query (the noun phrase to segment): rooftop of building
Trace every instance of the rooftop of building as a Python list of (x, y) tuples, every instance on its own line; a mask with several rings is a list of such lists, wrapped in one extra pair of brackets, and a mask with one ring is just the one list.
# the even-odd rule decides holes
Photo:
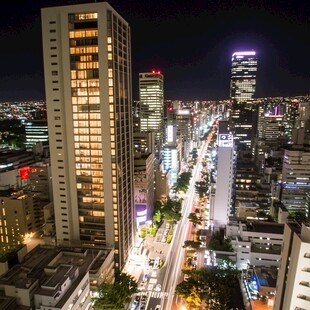
[(0, 192), (0, 197), (5, 197), (13, 199), (23, 199), (29, 196), (23, 192), (25, 191), (21, 190), (17, 190), (13, 188), (9, 188), (7, 189), (1, 189)]
[(0, 296), (0, 309), (3, 310), (12, 310), (10, 309), (19, 310), (29, 310), (29, 307), (27, 306), (17, 305), (15, 298), (12, 297)]
[(246, 223), (246, 230), (249, 231), (260, 233), (283, 234), (284, 232), (284, 224), (280, 224), (272, 222), (260, 221), (251, 221)]
[(253, 208), (257, 209), (255, 208), (259, 208), (259, 204), (255, 202), (245, 201), (238, 201), (239, 205), (239, 207)]
[(0, 283), (2, 286), (7, 285), (14, 286), (17, 288), (28, 289), (37, 286), (35, 290), (35, 294), (49, 296), (54, 296), (65, 281), (69, 278), (71, 282), (70, 286), (59, 301), (57, 306), (63, 305), (68, 299), (89, 270), (93, 273), (97, 272), (109, 254), (111, 249), (76, 248), (66, 247), (52, 247), (39, 245), (26, 255), (24, 261), (20, 264), (16, 265), (0, 277)]
[(259, 267), (257, 266), (253, 268), (258, 281), (259, 286), (275, 288), (276, 286), (278, 272), (277, 268), (273, 267)]

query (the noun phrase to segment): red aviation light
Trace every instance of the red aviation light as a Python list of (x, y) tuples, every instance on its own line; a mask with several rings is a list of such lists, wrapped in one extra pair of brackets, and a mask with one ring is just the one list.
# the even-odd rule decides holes
[(151, 73), (156, 74), (161, 74), (161, 70), (156, 70), (158, 69), (155, 70), (154, 68), (151, 72)]

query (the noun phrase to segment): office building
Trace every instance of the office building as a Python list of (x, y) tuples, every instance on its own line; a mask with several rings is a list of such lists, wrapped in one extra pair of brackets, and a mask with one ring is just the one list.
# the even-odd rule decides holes
[(164, 101), (163, 76), (160, 71), (154, 71), (147, 73), (139, 73), (139, 85), (140, 107), (140, 131), (150, 131), (155, 132), (155, 155), (158, 160), (160, 157), (160, 153), (163, 142), (164, 133), (163, 129)]
[(170, 178), (169, 183), (170, 187), (174, 186), (176, 184), (179, 173), (181, 169), (182, 153), (182, 144), (176, 137), (176, 128), (178, 127), (171, 124), (168, 124), (167, 127), (167, 135), (166, 133), (167, 138), (163, 149), (163, 155), (162, 153), (164, 171), (170, 171)]
[(295, 126), (292, 131), (292, 140), (293, 144), (298, 145), (303, 145), (309, 147), (310, 143), (310, 102), (301, 102), (298, 107), (298, 115), (295, 122)]
[(247, 269), (248, 265), (256, 266), (275, 267), (279, 267), (281, 256), (281, 249), (283, 242), (284, 225), (283, 224), (260, 221), (252, 220), (242, 220), (244, 221), (235, 222), (231, 221), (226, 227), (226, 237), (231, 239), (236, 253), (236, 263), (239, 269)]
[(310, 286), (309, 282), (310, 262), (310, 228), (304, 225), (300, 226), (294, 222), (289, 222), (285, 224), (284, 235), (284, 241), (281, 256), (281, 262), (277, 280), (276, 293), (275, 297), (274, 310), (305, 310), (310, 309)]
[(234, 143), (232, 134), (224, 133), (219, 132), (218, 137), (218, 153), (217, 166), (216, 189), (214, 199), (214, 206), (212, 202), (210, 209), (210, 219), (211, 225), (218, 229), (227, 225), (229, 217), (232, 213), (233, 184), (235, 168), (235, 160)]
[[(13, 267), (0, 277), (0, 288), (2, 293), (0, 299), (0, 303), (1, 309), (42, 309), (65, 310), (72, 309), (89, 310), (93, 308), (91, 299), (102, 282), (111, 283), (113, 280), (113, 251), (109, 250), (101, 250), (94, 248), (80, 248), (58, 247), (55, 248), (39, 245), (26, 255), (23, 261)], [(3, 307), (3, 298), (6, 303), (10, 302), (16, 308), (8, 307)]]
[(247, 102), (251, 101), (254, 95), (256, 86), (257, 59), (256, 51), (240, 51), (238, 52), (234, 52), (232, 56), (231, 78), (230, 89), (230, 97), (238, 103), (243, 102)]
[[(180, 103), (177, 101), (172, 102), (173, 105), (168, 106), (166, 110), (167, 116), (167, 123), (174, 125), (176, 128), (176, 138), (182, 145), (182, 157), (185, 161), (189, 156), (190, 152), (193, 147), (193, 121), (190, 108), (181, 108)], [(168, 138), (166, 135), (166, 139)]]
[(48, 130), (47, 121), (45, 120), (29, 120), (24, 123), (26, 136), (26, 143), (25, 141), (26, 148), (31, 149), (36, 143), (41, 142), (48, 142)]
[(154, 132), (146, 132), (140, 133), (136, 132), (133, 134), (134, 144), (134, 194), (135, 214), (135, 218), (137, 226), (144, 225), (148, 219), (149, 221), (153, 215), (154, 197), (154, 189), (155, 177), (154, 160), (155, 162), (154, 153)]
[(112, 246), (115, 250), (115, 264), (121, 269), (133, 244), (133, 159), (131, 91), (131, 70), (130, 29), (128, 23), (106, 2), (83, 4), (46, 8), (42, 9), (42, 24), (45, 82), (53, 187), (56, 224), (57, 244), (104, 246)]
[(233, 104), (230, 113), (230, 120), (229, 127), (234, 135), (234, 139), (235, 143), (238, 147), (238, 149), (246, 150), (247, 151), (251, 151), (253, 147), (254, 138), (256, 134), (257, 128), (257, 109), (250, 104), (244, 103), (236, 103), (238, 104)]
[(304, 213), (308, 218), (309, 214), (309, 210), (307, 204), (307, 194), (310, 189), (310, 152), (302, 147), (298, 148), (294, 149), (286, 149), (284, 153), (282, 172), (282, 178), (281, 201), (290, 212), (300, 212)]

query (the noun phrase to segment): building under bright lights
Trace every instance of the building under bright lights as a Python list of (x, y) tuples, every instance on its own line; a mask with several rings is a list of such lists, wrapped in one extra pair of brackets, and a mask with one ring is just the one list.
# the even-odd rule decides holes
[(42, 23), (45, 81), (53, 186), (57, 240), (57, 244), (101, 246), (110, 246), (115, 249), (115, 265), (121, 269), (133, 245), (133, 151), (132, 126), (130, 29), (128, 23), (106, 2), (84, 4), (46, 8), (42, 9)]
[(237, 102), (247, 102), (252, 100), (255, 92), (256, 84), (257, 60), (257, 56), (255, 51), (240, 51), (232, 53), (231, 81), (230, 88), (230, 97)]
[(140, 107), (140, 125), (141, 131), (150, 131), (155, 132), (155, 155), (158, 159), (160, 155), (160, 149), (163, 143), (163, 137), (164, 133), (163, 128), (164, 104), (163, 77), (160, 71), (155, 71), (147, 73), (139, 73), (139, 85)]

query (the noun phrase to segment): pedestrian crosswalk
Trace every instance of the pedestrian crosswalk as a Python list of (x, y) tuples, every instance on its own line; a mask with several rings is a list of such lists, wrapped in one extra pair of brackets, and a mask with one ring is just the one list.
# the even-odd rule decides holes
[(168, 292), (161, 292), (151, 291), (153, 292), (149, 292), (149, 296), (152, 298), (163, 298), (168, 296)]

